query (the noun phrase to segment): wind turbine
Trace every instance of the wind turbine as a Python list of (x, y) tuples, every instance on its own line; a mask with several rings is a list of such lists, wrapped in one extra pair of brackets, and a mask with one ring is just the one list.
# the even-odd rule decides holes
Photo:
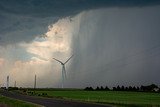
[(62, 66), (62, 89), (64, 85), (64, 81), (67, 77), (65, 66), (66, 63), (70, 61), (69, 60), (73, 57), (73, 55), (69, 58), (67, 58), (69, 59), (64, 62), (61, 61), (55, 58), (52, 58), (61, 64)]

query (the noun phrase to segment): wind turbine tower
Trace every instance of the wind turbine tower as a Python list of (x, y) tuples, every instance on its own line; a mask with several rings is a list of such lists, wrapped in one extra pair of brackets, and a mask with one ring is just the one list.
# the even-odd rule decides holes
[(71, 57), (64, 62), (61, 61), (55, 58), (52, 58), (58, 62), (62, 65), (62, 89), (64, 86), (64, 82), (67, 77), (65, 66), (66, 62), (67, 64), (73, 56), (73, 54)]

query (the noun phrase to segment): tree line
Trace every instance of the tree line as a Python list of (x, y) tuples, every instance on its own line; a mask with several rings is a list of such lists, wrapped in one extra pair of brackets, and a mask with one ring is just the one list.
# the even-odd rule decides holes
[(111, 89), (106, 86), (107, 87), (99, 86), (101, 87), (97, 86), (96, 88), (91, 87), (87, 87), (83, 90), (92, 91), (111, 91), (109, 90), (116, 91), (137, 91), (152, 92), (160, 92), (160, 88), (156, 85), (154, 84), (150, 84), (152, 85), (146, 85), (148, 86), (141, 85), (140, 87), (136, 86), (128, 86), (126, 87), (122, 85), (123, 86), (119, 86), (119, 85), (116, 87), (112, 87), (112, 89)]

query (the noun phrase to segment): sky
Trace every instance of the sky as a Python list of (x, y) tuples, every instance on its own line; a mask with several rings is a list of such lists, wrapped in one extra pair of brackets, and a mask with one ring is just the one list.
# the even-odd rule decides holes
[(51, 58), (53, 57), (65, 62), (70, 56), (74, 54), (74, 56), (66, 65), (67, 78), (65, 81), (64, 87), (75, 88), (83, 88), (87, 86), (95, 87), (100, 85), (112, 87), (118, 85), (122, 85), (126, 86), (133, 85), (139, 86), (142, 85), (146, 85), (154, 83), (160, 85), (160, 81), (159, 77), (160, 73), (160, 15), (160, 0), (81, 0), (0, 0), (0, 24), (1, 22), (0, 31), (0, 86), (6, 86), (6, 77), (10, 75), (10, 86), (14, 86), (15, 80), (18, 87), (34, 87), (34, 76), (37, 75), (37, 87), (53, 87), (57, 88), (61, 87), (62, 79), (61, 65)]

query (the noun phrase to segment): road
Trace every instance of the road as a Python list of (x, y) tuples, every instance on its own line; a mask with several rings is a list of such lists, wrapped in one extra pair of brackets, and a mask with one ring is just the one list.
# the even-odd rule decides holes
[(12, 92), (4, 91), (3, 90), (0, 94), (4, 96), (16, 99), (25, 101), (30, 102), (37, 104), (42, 105), (46, 107), (109, 107), (109, 106), (94, 104), (84, 103), (71, 101), (61, 100), (48, 98), (44, 98), (29, 96), (16, 93)]

